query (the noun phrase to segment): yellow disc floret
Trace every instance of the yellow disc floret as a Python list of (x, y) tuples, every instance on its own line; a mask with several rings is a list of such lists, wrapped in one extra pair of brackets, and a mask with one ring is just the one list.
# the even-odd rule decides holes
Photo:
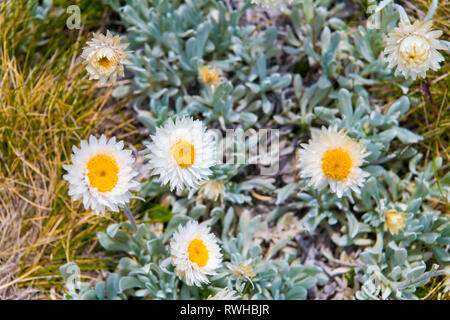
[(195, 158), (195, 149), (194, 145), (187, 141), (180, 139), (172, 148), (172, 155), (179, 166), (185, 168), (190, 166), (194, 164)]
[(87, 165), (89, 182), (91, 187), (97, 188), (99, 192), (105, 192), (110, 191), (114, 188), (118, 181), (118, 173), (119, 169), (117, 164), (114, 158), (108, 155), (104, 154), (98, 154), (93, 157), (89, 160)]
[(406, 62), (410, 64), (420, 65), (427, 61), (429, 58), (431, 46), (429, 44), (427, 40), (422, 37), (416, 36), (410, 36), (402, 41), (399, 49), (400, 57)]
[(196, 263), (199, 267), (203, 267), (207, 264), (209, 257), (209, 252), (206, 247), (205, 243), (201, 240), (199, 239), (195, 239), (190, 242), (190, 243), (188, 247), (189, 259), (192, 263)]
[(324, 173), (328, 178), (333, 179), (337, 181), (343, 181), (349, 175), (352, 165), (352, 161), (350, 156), (348, 152), (345, 151), (341, 148), (336, 149), (328, 150), (324, 155), (322, 159), (322, 168)]
[(109, 59), (105, 56), (101, 56), (103, 57), (99, 57), (96, 61), (99, 66), (107, 70), (108, 70), (113, 66), (116, 64), (116, 60), (114, 58), (110, 59)]
[(208, 66), (199, 66), (198, 69), (201, 81), (208, 86), (213, 87), (221, 80), (220, 72), (218, 69), (212, 68)]

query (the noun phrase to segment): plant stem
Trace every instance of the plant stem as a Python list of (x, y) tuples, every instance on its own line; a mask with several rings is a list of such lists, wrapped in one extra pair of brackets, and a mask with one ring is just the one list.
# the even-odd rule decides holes
[(135, 231), (137, 230), (137, 226), (132, 213), (131, 212), (128, 206), (129, 205), (125, 205), (123, 208), (124, 211), (128, 219), (132, 225)]

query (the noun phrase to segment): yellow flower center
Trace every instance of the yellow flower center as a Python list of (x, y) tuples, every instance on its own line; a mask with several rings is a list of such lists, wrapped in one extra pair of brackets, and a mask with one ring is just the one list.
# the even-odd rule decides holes
[(322, 159), (322, 168), (324, 173), (328, 178), (333, 179), (337, 181), (343, 181), (349, 175), (352, 165), (352, 161), (350, 156), (348, 152), (344, 151), (342, 148), (328, 150), (324, 155)]
[(115, 64), (113, 60), (109, 60), (107, 57), (102, 57), (98, 59), (97, 60), (97, 64), (100, 66), (105, 69), (109, 69)]
[(199, 267), (203, 267), (207, 264), (209, 257), (209, 252), (206, 247), (206, 246), (202, 240), (198, 239), (193, 239), (190, 243), (188, 247), (189, 259), (191, 262), (196, 263)]
[(195, 149), (194, 145), (187, 141), (180, 139), (172, 148), (172, 155), (179, 166), (185, 168), (190, 166), (194, 164), (195, 158)]
[(430, 51), (430, 46), (427, 40), (421, 37), (417, 36), (409, 36), (402, 41), (399, 48), (400, 56), (404, 61), (410, 64), (420, 65), (427, 61), (429, 57)]
[(118, 173), (119, 169), (115, 159), (108, 155), (104, 154), (98, 154), (90, 159), (87, 165), (89, 182), (91, 187), (97, 188), (99, 192), (105, 192), (110, 191), (114, 188), (117, 183), (118, 179)]
[(211, 69), (209, 66), (201, 66), (197, 69), (200, 75), (201, 81), (205, 84), (209, 86), (215, 86), (220, 80), (220, 75), (219, 70), (215, 69)]

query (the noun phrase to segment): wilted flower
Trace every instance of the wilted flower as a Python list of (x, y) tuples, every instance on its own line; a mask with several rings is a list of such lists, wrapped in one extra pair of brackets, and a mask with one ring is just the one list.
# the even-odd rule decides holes
[(187, 284), (199, 286), (203, 283), (209, 283), (207, 276), (216, 274), (215, 270), (218, 268), (222, 261), (222, 256), (215, 235), (210, 232), (208, 227), (195, 221), (190, 221), (184, 226), (180, 225), (178, 229), (174, 234), (170, 242), (170, 251), (172, 263), (175, 267), (175, 271), (180, 278), (184, 278)]
[(225, 190), (225, 186), (222, 180), (207, 180), (200, 185), (199, 190), (199, 195), (203, 198), (215, 201), (223, 199)]
[(127, 64), (132, 63), (127, 58), (129, 52), (125, 51), (129, 44), (127, 43), (120, 43), (120, 36), (113, 37), (111, 33), (108, 30), (106, 36), (102, 34), (94, 34), (93, 39), (87, 42), (87, 46), (83, 48), (81, 56), (85, 61), (86, 69), (90, 75), (88, 79), (99, 79), (101, 85), (102, 85), (108, 82), (114, 83), (116, 81), (117, 75), (124, 76), (124, 69), (123, 64)]
[(357, 193), (359, 193), (365, 179), (369, 174), (361, 169), (360, 167), (364, 161), (364, 157), (368, 155), (362, 143), (356, 141), (345, 134), (342, 130), (338, 132), (336, 127), (322, 128), (322, 130), (313, 129), (311, 132), (312, 137), (308, 144), (302, 144), (302, 149), (299, 150), (299, 165), (301, 178), (310, 178), (308, 185), (318, 190), (320, 190), (329, 185), (332, 192), (336, 193), (339, 198), (345, 193), (349, 193), (350, 189)]
[(229, 266), (230, 268), (233, 272), (233, 277), (237, 279), (239, 278), (243, 278), (250, 279), (256, 276), (250, 264), (249, 263), (247, 264), (241, 263), (243, 264), (237, 265), (230, 264)]
[(221, 290), (213, 296), (210, 295), (207, 299), (208, 300), (236, 300), (240, 297), (237, 294), (237, 292), (233, 290), (229, 291), (228, 288), (225, 288)]
[(163, 128), (156, 128), (156, 134), (151, 136), (153, 141), (146, 146), (150, 152), (148, 156), (150, 158), (149, 165), (154, 174), (160, 175), (161, 180), (163, 184), (170, 183), (170, 189), (182, 190), (184, 187), (189, 188), (197, 188), (202, 181), (212, 174), (210, 167), (215, 164), (215, 147), (212, 137), (206, 130), (201, 121), (190, 118), (177, 118), (175, 122), (169, 119)]
[(213, 88), (217, 85), (217, 83), (221, 81), (221, 79), (220, 70), (214, 67), (208, 66), (204, 65), (206, 66), (199, 66), (198, 69), (199, 76), (202, 82), (206, 85)]
[(390, 233), (395, 235), (396, 234), (405, 227), (406, 222), (407, 218), (406, 214), (402, 212), (398, 212), (394, 210), (389, 210), (385, 211), (385, 220), (384, 229), (385, 231), (389, 230)]
[(138, 174), (133, 169), (134, 159), (131, 154), (131, 150), (123, 150), (124, 145), (122, 141), (116, 143), (115, 137), (109, 140), (103, 135), (98, 141), (94, 136), (90, 136), (89, 143), (83, 140), (79, 149), (73, 145), (73, 154), (71, 158), (72, 164), (62, 166), (69, 173), (62, 177), (70, 183), (69, 194), (74, 201), (82, 197), (85, 209), (91, 208), (98, 213), (103, 213), (106, 207), (113, 211), (118, 212), (118, 208), (127, 204), (132, 196), (129, 190), (137, 187), (138, 183), (132, 179)]
[(437, 39), (444, 33), (440, 30), (431, 31), (432, 25), (431, 21), (424, 23), (417, 20), (413, 24), (400, 22), (397, 28), (390, 32), (386, 41), (387, 43), (384, 53), (387, 54), (387, 59), (390, 68), (396, 67), (395, 75), (402, 73), (405, 78), (410, 77), (415, 80), (419, 74), (424, 79), (428, 69), (437, 70), (441, 67), (439, 63), (445, 59), (437, 50), (446, 50), (447, 48), (444, 42)]

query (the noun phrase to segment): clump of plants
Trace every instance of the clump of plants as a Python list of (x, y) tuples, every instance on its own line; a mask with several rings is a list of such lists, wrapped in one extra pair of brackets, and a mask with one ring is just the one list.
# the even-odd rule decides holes
[[(89, 283), (80, 281), (76, 260), (59, 269), (66, 283), (68, 299), (219, 299), (307, 299), (312, 289), (320, 291), (333, 277), (318, 264), (301, 258), (302, 238), (321, 234), (331, 250), (356, 252), (352, 279), (358, 283), (354, 299), (418, 299), (417, 289), (444, 275), (449, 264), (450, 226), (445, 210), (450, 194), (450, 175), (444, 158), (436, 156), (426, 163), (417, 145), (424, 139), (401, 121), (411, 109), (410, 88), (415, 81), (440, 68), (449, 45), (432, 26), (432, 18), (439, 2), (433, 1), (424, 20), (408, 16), (403, 7), (393, 2), (372, 3), (375, 15), (357, 24), (340, 17), (345, 5), (328, 0), (299, 0), (276, 6), (276, 19), (263, 25), (253, 22), (251, 16), (269, 4), (256, 1), (234, 1), (190, 0), (114, 1), (104, 1), (118, 13), (126, 31), (121, 35), (95, 35), (82, 53), (89, 75), (103, 84), (123, 76), (129, 78), (128, 84), (115, 86), (113, 94), (116, 99), (129, 99), (145, 136), (139, 156), (143, 161), (138, 171), (131, 151), (115, 138), (91, 136), (75, 145), (64, 178), (69, 182), (69, 194), (76, 200), (81, 199), (86, 210), (124, 212), (130, 221), (112, 224), (96, 236), (104, 250), (126, 254), (104, 281)], [(394, 99), (381, 93), (393, 92)], [(328, 256), (330, 262), (340, 261)]]

